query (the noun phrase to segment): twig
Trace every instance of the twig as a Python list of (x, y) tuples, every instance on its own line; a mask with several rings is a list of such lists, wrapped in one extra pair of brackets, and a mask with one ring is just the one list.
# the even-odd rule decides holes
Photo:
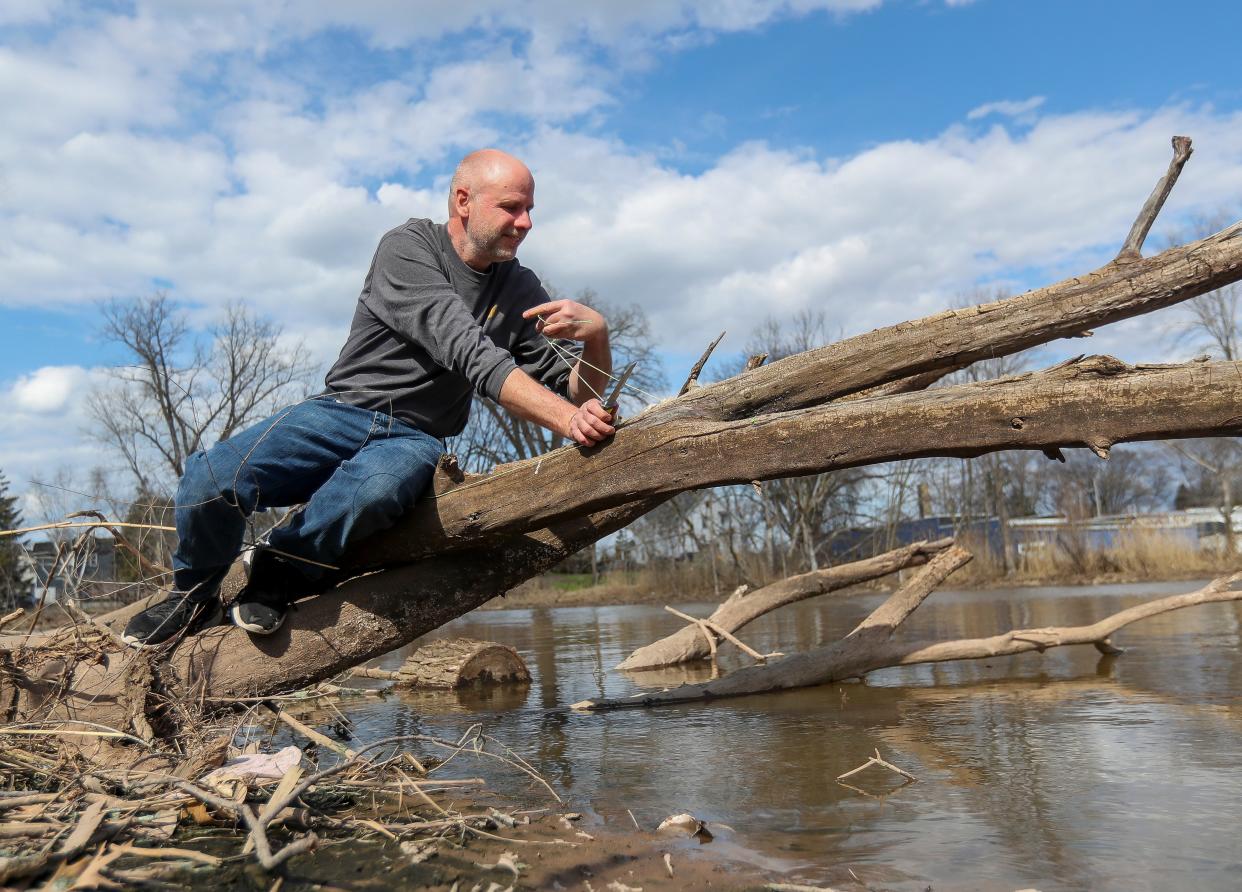
[(1166, 172), (1158, 182), (1140, 211), (1122, 247), (1116, 256), (1115, 261), (1135, 260), (1141, 258), (1141, 250), (1146, 237), (1178, 178), (1183, 167), (1193, 151), (1190, 138), (1185, 136), (1174, 136), (1171, 141), (1174, 155)]
[(48, 524), (9, 530), (0, 530), (0, 537), (14, 536), (32, 532), (60, 529), (86, 527), (92, 528), (109, 527), (137, 528), (172, 532), (176, 532), (176, 528), (172, 526), (148, 524), (132, 522), (106, 521), (105, 522), (91, 521), (75, 522), (63, 521)]
[(277, 719), (292, 729), (318, 744), (332, 750), (348, 759), (352, 759), (357, 755), (355, 751), (340, 743), (307, 726), (271, 703), (264, 700), (262, 705), (275, 715)]
[(153, 563), (119, 531), (118, 523), (108, 520), (100, 511), (88, 510), (73, 513), (68, 517), (90, 516), (96, 518), (113, 537), (115, 541), (131, 553), (138, 562), (142, 571), (153, 576), (167, 576), (172, 572), (169, 568)]
[(773, 652), (766, 654), (762, 654), (747, 645), (723, 627), (710, 619), (706, 619), (702, 621), (712, 630), (734, 644), (757, 661), (762, 663), (771, 658), (784, 656), (783, 652)]
[(716, 661), (717, 653), (717, 645), (715, 636), (704, 621), (700, 619), (695, 619), (694, 624), (699, 630), (706, 642), (709, 649), (710, 660)]
[[(290, 858), (309, 850), (319, 841), (314, 833), (310, 833), (276, 852), (272, 851), (266, 832), (267, 821), (261, 821), (252, 808), (243, 802), (235, 802), (208, 792), (187, 781), (176, 779), (175, 786), (207, 805), (232, 814), (241, 820), (247, 827), (259, 861), (264, 870), (271, 870)], [(265, 810), (277, 815), (288, 802), (294, 800), (296, 796), (287, 797), (277, 808), (273, 809), (274, 800), (270, 800)], [(308, 785), (300, 785), (294, 792), (300, 795)]]
[(697, 385), (699, 375), (716, 347), (721, 341), (727, 332), (722, 331), (718, 337), (713, 341), (709, 345), (699, 359), (692, 368), (685, 382), (678, 392), (678, 396), (682, 396), (695, 386)]
[[(102, 724), (80, 720), (68, 719), (56, 723), (51, 727), (30, 723), (0, 726), (0, 735), (10, 734), (32, 736), (52, 736), (69, 735), (108, 738), (120, 738), (136, 743), (149, 750), (153, 747), (150, 743), (130, 734)], [(87, 730), (77, 730), (65, 728), (64, 724), (73, 724), (85, 726)]]
[(190, 849), (170, 847), (162, 847), (157, 848), (136, 846), (131, 844), (123, 844), (116, 847), (122, 854), (155, 859), (185, 859), (213, 866), (217, 866), (223, 863), (223, 859), (209, 854)]
[(894, 772), (904, 777), (911, 782), (916, 782), (917, 778), (910, 773), (881, 758), (877, 747), (874, 752), (873, 756), (868, 758), (866, 762), (858, 767), (836, 777), (837, 782), (860, 772), (872, 765), (876, 765)]
[(721, 626), (708, 619), (697, 618), (684, 613), (666, 604), (664, 609), (676, 616), (691, 623), (697, 624), (707, 637), (714, 657), (716, 650), (715, 643), (709, 632), (714, 632), (734, 644), (750, 656), (761, 663), (772, 657), (784, 655), (779, 653), (762, 654), (745, 644)]

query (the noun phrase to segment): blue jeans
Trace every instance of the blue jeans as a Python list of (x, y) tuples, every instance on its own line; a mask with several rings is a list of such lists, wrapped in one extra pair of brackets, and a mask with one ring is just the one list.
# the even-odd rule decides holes
[[(177, 495), (175, 516), (179, 542), (172, 559), (176, 589), (204, 598), (212, 595), (242, 546), (246, 519), (255, 510), (306, 503), (304, 508), (285, 523), (271, 531), (267, 542), (278, 551), (334, 566), (350, 542), (393, 525), (427, 488), (443, 450), (439, 440), (382, 412), (353, 407), (329, 397), (319, 397), (296, 404), (214, 446), (189, 456)], [(318, 579), (325, 570), (315, 564), (291, 561), (309, 579)]]

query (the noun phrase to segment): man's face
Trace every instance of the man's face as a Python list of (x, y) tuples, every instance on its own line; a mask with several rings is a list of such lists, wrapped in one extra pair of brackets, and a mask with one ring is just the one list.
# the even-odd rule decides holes
[(510, 180), (491, 183), (477, 190), (470, 196), (469, 215), (465, 220), (465, 233), (478, 258), (493, 263), (514, 259), (518, 247), (532, 227), (530, 214), (534, 206), (534, 188), (528, 177), (515, 177)]

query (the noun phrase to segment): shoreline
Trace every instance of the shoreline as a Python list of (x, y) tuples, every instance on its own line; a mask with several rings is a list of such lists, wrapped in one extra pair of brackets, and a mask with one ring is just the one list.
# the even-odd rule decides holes
[[(491, 600), (477, 609), (486, 611), (556, 607), (654, 606), (684, 603), (721, 603), (729, 596), (728, 590), (718, 595), (696, 591), (673, 597), (666, 591), (654, 590), (642, 585), (604, 582), (595, 586), (560, 588), (555, 583), (555, 576), (537, 578)], [(951, 588), (962, 591), (977, 591), (999, 589), (1067, 588), (1154, 583), (1192, 582), (1207, 579), (1221, 571), (1208, 568), (1155, 576), (1126, 573), (1098, 574), (1090, 577), (1070, 574), (1028, 575), (1009, 577), (989, 576), (962, 580)], [(890, 591), (895, 587), (878, 581), (849, 587), (833, 593), (836, 597)]]

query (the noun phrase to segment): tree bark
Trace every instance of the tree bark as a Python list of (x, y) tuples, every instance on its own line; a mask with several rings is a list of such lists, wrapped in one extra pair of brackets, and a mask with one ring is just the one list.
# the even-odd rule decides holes
[(935, 456), (973, 457), (997, 450), (1101, 445), (1144, 439), (1230, 435), (1242, 429), (1242, 366), (1234, 363), (1128, 366), (1110, 357), (1090, 357), (1041, 372), (914, 393), (850, 401), (733, 420), (694, 419), (674, 412), (663, 424), (622, 427), (610, 443), (595, 449), (563, 448), (536, 459), (501, 466), (492, 476), (471, 479), (423, 500), (400, 527), (358, 547), (358, 562), (380, 559), (384, 562), (447, 551), (543, 526), (579, 512), (598, 510), (630, 501), (710, 486), (802, 475), (911, 458)]
[(529, 683), (532, 677), (525, 663), (513, 648), (493, 642), (462, 638), (435, 640), (419, 648), (409, 656), (398, 670), (354, 669), (353, 676), (393, 681), (397, 686), (425, 689), (453, 689), (477, 684), (486, 685), (505, 683)]
[[(784, 606), (854, 585), (878, 579), (905, 568), (925, 564), (929, 558), (951, 546), (953, 539), (944, 539), (933, 542), (919, 542), (866, 559), (790, 577), (753, 591), (734, 594), (707, 618), (732, 634), (759, 617)], [(615, 669), (629, 671), (652, 669), (705, 658), (710, 655), (709, 647), (696, 626), (686, 626), (673, 634), (636, 650)]]

